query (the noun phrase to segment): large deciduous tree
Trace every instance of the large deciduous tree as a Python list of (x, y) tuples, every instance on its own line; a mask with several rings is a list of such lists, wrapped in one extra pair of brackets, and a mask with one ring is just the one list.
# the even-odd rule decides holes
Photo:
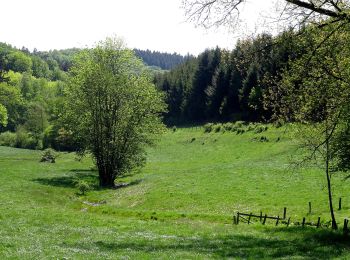
[(79, 144), (81, 149), (91, 152), (95, 160), (99, 173), (100, 185), (106, 187), (113, 187), (116, 178), (143, 164), (145, 160), (145, 146), (153, 143), (156, 135), (163, 131), (160, 115), (165, 111), (162, 94), (156, 90), (142, 62), (130, 50), (126, 49), (120, 40), (108, 38), (107, 40), (98, 44), (95, 48), (83, 51), (78, 55), (71, 71), (72, 77), (67, 93), (67, 112), (65, 117)]

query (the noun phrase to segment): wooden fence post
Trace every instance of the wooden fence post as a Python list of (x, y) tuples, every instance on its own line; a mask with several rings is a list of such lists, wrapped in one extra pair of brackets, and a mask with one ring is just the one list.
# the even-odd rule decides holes
[(338, 210), (341, 210), (342, 208), (342, 199), (340, 196), (339, 201), (339, 206)]
[(250, 213), (248, 219), (248, 226), (250, 224), (250, 220), (251, 220), (252, 213)]
[(321, 227), (320, 226), (320, 217), (318, 217), (317, 228)]
[(237, 223), (236, 221), (237, 225), (239, 224), (239, 220), (240, 214), (241, 213), (237, 212)]
[(302, 226), (303, 228), (305, 225), (305, 219), (306, 221), (305, 217), (303, 217)]
[(237, 216), (233, 215), (233, 224), (237, 224), (236, 221), (236, 217)]
[(312, 210), (311, 203), (312, 202), (309, 202), (309, 213), (310, 215)]
[(287, 224), (287, 228), (289, 226), (291, 218), (289, 217)]
[(348, 219), (344, 219), (344, 223), (343, 232), (344, 234), (348, 234)]
[(286, 215), (287, 209), (288, 208), (284, 207), (283, 218), (284, 219), (286, 219)]
[(263, 222), (263, 225), (265, 225), (267, 216), (267, 214), (265, 214)]
[(278, 226), (279, 222), (279, 217), (278, 215), (276, 222), (276, 226)]

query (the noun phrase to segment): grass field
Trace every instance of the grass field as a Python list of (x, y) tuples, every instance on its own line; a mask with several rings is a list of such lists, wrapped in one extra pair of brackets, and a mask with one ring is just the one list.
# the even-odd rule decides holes
[[(92, 170), (93, 164), (89, 157), (77, 162), (74, 154), (61, 153), (55, 164), (38, 163), (41, 152), (0, 147), (0, 258), (35, 259), (45, 258), (60, 259), (174, 259), (241, 258), (259, 259), (264, 258), (311, 259), (350, 258), (350, 241), (339, 232), (331, 232), (326, 229), (275, 226), (272, 222), (265, 226), (258, 224), (249, 224), (232, 225), (232, 215), (238, 211), (258, 213), (262, 211), (271, 215), (282, 215), (283, 207), (287, 207), (287, 215), (294, 221), (300, 221), (305, 215), (308, 221), (316, 221), (319, 215), (325, 224), (329, 218), (325, 178), (322, 170), (314, 167), (298, 170), (290, 166), (290, 162), (299, 159), (301, 151), (296, 149), (292, 135), (284, 127), (277, 129), (271, 126), (268, 131), (257, 134), (252, 131), (239, 135), (230, 132), (205, 133), (201, 127), (183, 128), (165, 133), (157, 146), (149, 149), (147, 166), (137, 173), (119, 180), (130, 185), (114, 190), (102, 190), (97, 187), (97, 172)], [(349, 183), (340, 175), (333, 176), (335, 201), (342, 196), (344, 209), (335, 212), (339, 222), (350, 215), (350, 198)], [(77, 178), (91, 183), (92, 189), (85, 195), (80, 195), (74, 183)], [(312, 213), (308, 214), (308, 201), (312, 201)], [(268, 142), (260, 142), (261, 135), (267, 137)]]

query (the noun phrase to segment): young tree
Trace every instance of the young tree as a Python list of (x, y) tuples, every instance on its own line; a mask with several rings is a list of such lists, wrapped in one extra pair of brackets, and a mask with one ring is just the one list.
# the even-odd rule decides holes
[(163, 127), (160, 116), (165, 110), (162, 94), (156, 90), (142, 62), (137, 58), (131, 50), (126, 49), (120, 40), (109, 38), (105, 41), (100, 43), (93, 49), (82, 51), (77, 57), (71, 71), (72, 78), (67, 90), (66, 119), (69, 128), (77, 139), (81, 149), (92, 153), (99, 171), (100, 186), (113, 187), (115, 179), (125, 173), (143, 164), (145, 160), (145, 146), (154, 143), (155, 136), (163, 131)]
[[(280, 113), (288, 120), (298, 121), (304, 125), (298, 134), (302, 141), (302, 147), (309, 149), (310, 152), (306, 159), (315, 159), (323, 163), (327, 182), (329, 206), (332, 220), (332, 227), (337, 230), (337, 225), (333, 209), (331, 177), (332, 172), (341, 170), (345, 171), (350, 169), (350, 165), (345, 163), (345, 158), (349, 158), (349, 150), (345, 151), (345, 147), (349, 140), (348, 129), (349, 101), (350, 93), (349, 87), (350, 81), (350, 77), (348, 70), (350, 63), (350, 50), (348, 43), (350, 35), (337, 32), (330, 35), (328, 31), (314, 31), (310, 27), (308, 31), (310, 35), (307, 39), (310, 50), (299, 59), (291, 63), (290, 69), (284, 73), (278, 89), (270, 94), (280, 97), (274, 100), (274, 105), (278, 104)], [(328, 35), (327, 44), (319, 45), (319, 42), (324, 40), (325, 35)], [(341, 145), (340, 138), (344, 141), (345, 146)]]

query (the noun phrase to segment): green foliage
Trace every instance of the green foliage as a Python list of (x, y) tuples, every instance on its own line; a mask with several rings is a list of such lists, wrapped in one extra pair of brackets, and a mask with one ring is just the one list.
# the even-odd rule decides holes
[(184, 62), (185, 60), (190, 58), (192, 56), (187, 56), (185, 57), (176, 53), (171, 54), (169, 53), (163, 53), (156, 51), (145, 50), (134, 49), (133, 51), (135, 52), (136, 56), (140, 58), (148, 65), (152, 68), (153, 67), (158, 68), (164, 70), (169, 70)]
[(268, 127), (267, 126), (259, 125), (255, 128), (254, 132), (256, 133), (260, 133), (264, 132), (268, 130)]
[(31, 72), (32, 65), (32, 61), (30, 57), (24, 53), (20, 51), (13, 51), (7, 55), (8, 62), (7, 65), (8, 70), (12, 70), (16, 72), (22, 72), (20, 73), (27, 72)]
[[(332, 186), (330, 174), (332, 170), (344, 169), (350, 165), (342, 163), (350, 157), (350, 151), (346, 153), (347, 147), (347, 131), (342, 126), (346, 125), (349, 117), (349, 98), (350, 94), (349, 87), (350, 79), (349, 68), (350, 64), (349, 31), (349, 24), (343, 24), (342, 29), (337, 25), (331, 24), (321, 29), (312, 25), (305, 29), (301, 44), (307, 46), (306, 52), (298, 59), (290, 63), (290, 69), (285, 71), (279, 84), (275, 90), (270, 93), (277, 116), (282, 120), (286, 121), (290, 120), (297, 121), (303, 124), (298, 133), (301, 146), (310, 150), (304, 161), (315, 161), (322, 164), (326, 176), (328, 192), (330, 213), (332, 218), (332, 228), (337, 229), (332, 199)], [(344, 142), (339, 142), (343, 134)], [(344, 150), (340, 147), (344, 143)]]
[(41, 149), (40, 144), (37, 142), (40, 141), (36, 139), (30, 135), (31, 134), (27, 132), (23, 126), (19, 126), (16, 131), (16, 143), (15, 147), (19, 148), (34, 149)]
[(166, 119), (171, 123), (175, 122), (210, 121), (227, 121), (234, 120), (260, 121), (270, 119), (274, 108), (265, 105), (265, 100), (275, 88), (277, 83), (280, 79), (283, 71), (288, 69), (288, 62), (301, 56), (306, 50), (305, 44), (300, 44), (295, 32), (289, 30), (275, 37), (268, 34), (262, 34), (252, 39), (238, 41), (234, 50), (230, 52), (217, 48), (213, 50), (206, 50), (197, 57), (189, 60), (169, 72), (156, 76), (156, 85), (167, 93), (167, 102), (169, 109)]
[(9, 131), (5, 131), (7, 132), (0, 133), (0, 145), (3, 146), (16, 147), (17, 141), (17, 137), (15, 133)]
[(218, 133), (219, 132), (222, 130), (223, 130), (223, 128), (221, 124), (215, 124), (214, 128), (214, 132)]
[(227, 123), (223, 124), (223, 129), (226, 131), (233, 131), (235, 127), (236, 126), (232, 123)]
[(6, 127), (6, 126), (8, 122), (8, 116), (6, 107), (0, 103), (0, 129), (2, 125), (3, 126)]
[(25, 126), (28, 131), (32, 133), (33, 136), (38, 137), (42, 134), (47, 127), (48, 126), (48, 122), (46, 112), (45, 110), (40, 103), (32, 103), (28, 105), (26, 117), (26, 121)]
[(77, 57), (71, 72), (72, 77), (67, 93), (67, 101), (65, 118), (81, 149), (91, 151), (96, 161), (100, 176), (100, 185), (105, 186), (114, 186), (114, 179), (144, 164), (145, 159), (145, 146), (152, 143), (157, 134), (163, 131), (160, 115), (165, 109), (161, 94), (151, 82), (146, 69), (140, 60), (136, 58), (131, 50), (126, 49), (119, 40), (108, 39), (92, 49), (81, 52)]
[(48, 64), (38, 56), (33, 56), (31, 57), (32, 61), (32, 73), (34, 77), (39, 78), (43, 78), (50, 79), (50, 72)]
[(20, 93), (19, 89), (6, 83), (0, 83), (0, 103), (6, 108), (8, 117), (8, 124), (7, 126), (9, 130), (14, 130), (16, 125), (20, 123), (24, 111), (24, 107), (23, 100)]
[(76, 187), (79, 191), (81, 195), (85, 195), (87, 191), (88, 191), (92, 188), (90, 186), (86, 181), (82, 180), (77, 180), (76, 183), (75, 187), (76, 185)]
[[(35, 51), (31, 53), (26, 49), (19, 50), (8, 45), (0, 43), (0, 85), (1, 123), (0, 132), (9, 131), (13, 132), (17, 131), (16, 144), (13, 146), (34, 149), (41, 149), (44, 147), (52, 147), (62, 150), (75, 150), (75, 143), (68, 141), (68, 134), (62, 133), (59, 130), (64, 128), (63, 124), (58, 119), (63, 110), (65, 81), (67, 80), (67, 74), (59, 68), (61, 67), (70, 66), (68, 60), (72, 60), (72, 55), (78, 51), (53, 51), (46, 54)], [(7, 126), (4, 125), (7, 117)], [(54, 79), (58, 81), (48, 81)]]
[(235, 123), (235, 127), (240, 128), (244, 127), (247, 123), (244, 121), (236, 121)]
[(213, 131), (214, 125), (213, 123), (208, 123), (203, 126), (204, 127), (204, 131), (205, 133), (209, 133)]
[(53, 149), (49, 148), (44, 150), (41, 156), (40, 162), (42, 162), (55, 163), (56, 161), (57, 155), (55, 151)]
[(334, 139), (334, 157), (336, 161), (334, 165), (332, 170), (335, 171), (339, 171), (348, 172), (350, 168), (350, 123), (348, 118), (345, 120), (339, 125), (338, 130), (335, 134)]

